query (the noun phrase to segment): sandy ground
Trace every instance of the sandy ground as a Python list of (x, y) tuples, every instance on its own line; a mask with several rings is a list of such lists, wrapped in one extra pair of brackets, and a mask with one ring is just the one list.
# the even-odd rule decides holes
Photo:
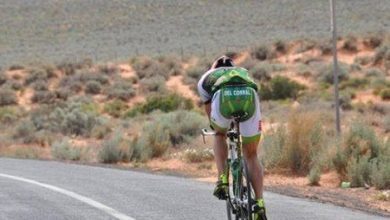
[(189, 85), (183, 83), (183, 76), (181, 75), (177, 75), (179, 76), (172, 76), (166, 83), (167, 88), (172, 91), (180, 94), (183, 96), (192, 100), (196, 103), (200, 102), (199, 101), (199, 96), (195, 94), (193, 90), (191, 90)]

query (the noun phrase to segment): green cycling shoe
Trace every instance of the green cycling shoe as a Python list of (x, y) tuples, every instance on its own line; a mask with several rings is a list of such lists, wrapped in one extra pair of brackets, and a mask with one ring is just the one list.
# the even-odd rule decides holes
[(254, 215), (253, 216), (253, 220), (267, 220), (266, 213), (265, 205), (264, 203), (264, 199), (259, 199), (253, 207), (253, 211)]
[(214, 196), (221, 200), (226, 200), (228, 197), (228, 183), (227, 176), (224, 174), (222, 174), (219, 179), (216, 183), (216, 186), (213, 193)]

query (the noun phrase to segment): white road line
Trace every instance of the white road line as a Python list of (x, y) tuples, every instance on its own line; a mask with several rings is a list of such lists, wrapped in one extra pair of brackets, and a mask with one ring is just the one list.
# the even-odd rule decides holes
[(86, 197), (70, 191), (51, 185), (42, 183), (40, 182), (29, 179), (24, 178), (10, 175), (6, 174), (0, 173), (0, 177), (8, 178), (11, 179), (28, 183), (32, 184), (51, 190), (65, 195), (73, 198), (87, 204), (104, 212), (120, 220), (135, 220), (135, 219), (117, 211), (112, 208), (105, 205), (96, 201)]

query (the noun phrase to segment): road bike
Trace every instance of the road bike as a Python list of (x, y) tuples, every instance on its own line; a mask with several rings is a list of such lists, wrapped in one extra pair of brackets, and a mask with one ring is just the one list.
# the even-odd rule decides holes
[[(250, 177), (246, 162), (242, 155), (242, 139), (239, 128), (239, 123), (242, 116), (234, 116), (229, 130), (226, 132), (226, 138), (228, 149), (227, 169), (226, 173), (228, 177), (228, 182), (229, 188), (226, 201), (227, 213), (228, 220), (253, 220), (253, 205), (255, 204), (253, 187), (250, 182)], [(216, 135), (216, 132), (205, 129), (202, 129), (203, 142), (205, 143), (205, 136), (211, 136)]]

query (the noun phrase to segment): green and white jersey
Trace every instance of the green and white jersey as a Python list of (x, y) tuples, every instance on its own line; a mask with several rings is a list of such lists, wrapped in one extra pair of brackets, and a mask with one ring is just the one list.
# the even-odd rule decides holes
[(227, 85), (245, 85), (254, 89), (257, 90), (257, 85), (249, 75), (248, 71), (244, 68), (238, 67), (223, 67), (219, 68), (210, 70), (204, 74), (201, 78), (198, 83), (198, 91), (202, 101), (205, 102), (209, 102), (216, 91), (217, 91)]

